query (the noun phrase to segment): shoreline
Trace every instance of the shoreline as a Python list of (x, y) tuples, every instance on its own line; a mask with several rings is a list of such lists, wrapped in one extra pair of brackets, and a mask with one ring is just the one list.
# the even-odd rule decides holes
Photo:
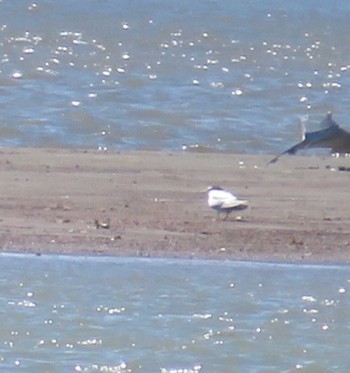
[(226, 265), (230, 265), (261, 266), (281, 267), (298, 266), (307, 268), (311, 267), (328, 268), (348, 268), (350, 263), (332, 262), (283, 261), (255, 260), (224, 259), (216, 258), (195, 258), (163, 256), (128, 256), (100, 254), (99, 255), (86, 253), (64, 253), (54, 252), (50, 253), (42, 252), (38, 253), (32, 252), (25, 252), (18, 250), (20, 251), (0, 251), (0, 258), (17, 258), (25, 260), (28, 258), (41, 258), (51, 260), (60, 259), (70, 261), (78, 261), (82, 260), (87, 261), (91, 260), (93, 262), (97, 261), (104, 262), (110, 261), (116, 259), (116, 262), (120, 263), (145, 262), (150, 263), (154, 261), (169, 263), (181, 263), (205, 265), (207, 263), (214, 263)]
[[(273, 165), (265, 166), (272, 156), (213, 153), (175, 153), (151, 151), (117, 152), (101, 152), (89, 150), (2, 148), (0, 166), (2, 178), (0, 193), (1, 228), (0, 243), (1, 252), (18, 253), (83, 255), (231, 260), (281, 263), (350, 264), (350, 208), (347, 201), (350, 159), (318, 156), (286, 156)], [(232, 213), (227, 221), (216, 221), (216, 213), (207, 206), (205, 194), (200, 192), (214, 183), (249, 201), (249, 209), (237, 213), (242, 219), (237, 221)]]

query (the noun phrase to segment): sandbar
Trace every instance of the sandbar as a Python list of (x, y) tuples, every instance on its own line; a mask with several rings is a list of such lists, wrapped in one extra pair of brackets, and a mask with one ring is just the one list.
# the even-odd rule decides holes
[[(350, 159), (346, 157), (316, 156), (284, 156), (277, 163), (266, 166), (272, 155), (141, 151), (128, 152), (60, 149), (2, 148), (0, 167), (1, 178), (0, 197), (0, 251), (5, 252), (44, 254), (62, 254), (205, 259), (316, 263), (350, 263), (350, 205), (349, 201)], [(249, 209), (231, 215), (226, 221), (217, 218), (216, 213), (207, 206), (205, 189), (210, 185), (218, 185), (249, 201)]]

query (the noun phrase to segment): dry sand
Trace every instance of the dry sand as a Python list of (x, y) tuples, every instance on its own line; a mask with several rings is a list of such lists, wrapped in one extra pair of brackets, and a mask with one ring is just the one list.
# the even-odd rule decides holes
[[(99, 255), (204, 258), (299, 262), (350, 263), (350, 211), (349, 194), (350, 174), (347, 170), (339, 171), (339, 167), (350, 167), (350, 158), (285, 156), (278, 163), (265, 167), (270, 156), (149, 152), (129, 152), (121, 153), (48, 149), (16, 149), (1, 150), (0, 171), (1, 175), (0, 216), (1, 231), (0, 246), (3, 252), (57, 253)], [(227, 221), (216, 221), (216, 213), (207, 207), (205, 193), (200, 192), (214, 183), (249, 201), (249, 209), (239, 212), (242, 220), (237, 220), (233, 213)]]

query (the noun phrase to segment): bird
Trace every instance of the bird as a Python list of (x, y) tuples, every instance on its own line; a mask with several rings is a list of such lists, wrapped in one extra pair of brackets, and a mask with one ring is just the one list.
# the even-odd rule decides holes
[(266, 164), (268, 165), (274, 163), (284, 154), (296, 154), (297, 150), (312, 148), (330, 148), (332, 153), (336, 153), (343, 154), (350, 153), (350, 133), (342, 128), (333, 120), (331, 112), (328, 112), (325, 118), (320, 123), (321, 130), (310, 132), (305, 131), (304, 123), (302, 123), (302, 140), (298, 143), (275, 157)]
[(218, 186), (211, 186), (207, 188), (208, 198), (208, 206), (217, 211), (218, 218), (220, 217), (220, 213), (224, 213), (226, 214), (223, 220), (226, 220), (232, 211), (237, 211), (246, 209), (248, 206), (248, 202), (245, 200), (240, 200), (230, 192), (229, 192)]

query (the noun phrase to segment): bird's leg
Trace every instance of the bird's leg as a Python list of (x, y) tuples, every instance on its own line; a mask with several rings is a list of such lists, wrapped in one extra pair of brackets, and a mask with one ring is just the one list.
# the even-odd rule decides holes
[(223, 220), (226, 221), (228, 217), (230, 212), (228, 211), (227, 211), (225, 216)]

